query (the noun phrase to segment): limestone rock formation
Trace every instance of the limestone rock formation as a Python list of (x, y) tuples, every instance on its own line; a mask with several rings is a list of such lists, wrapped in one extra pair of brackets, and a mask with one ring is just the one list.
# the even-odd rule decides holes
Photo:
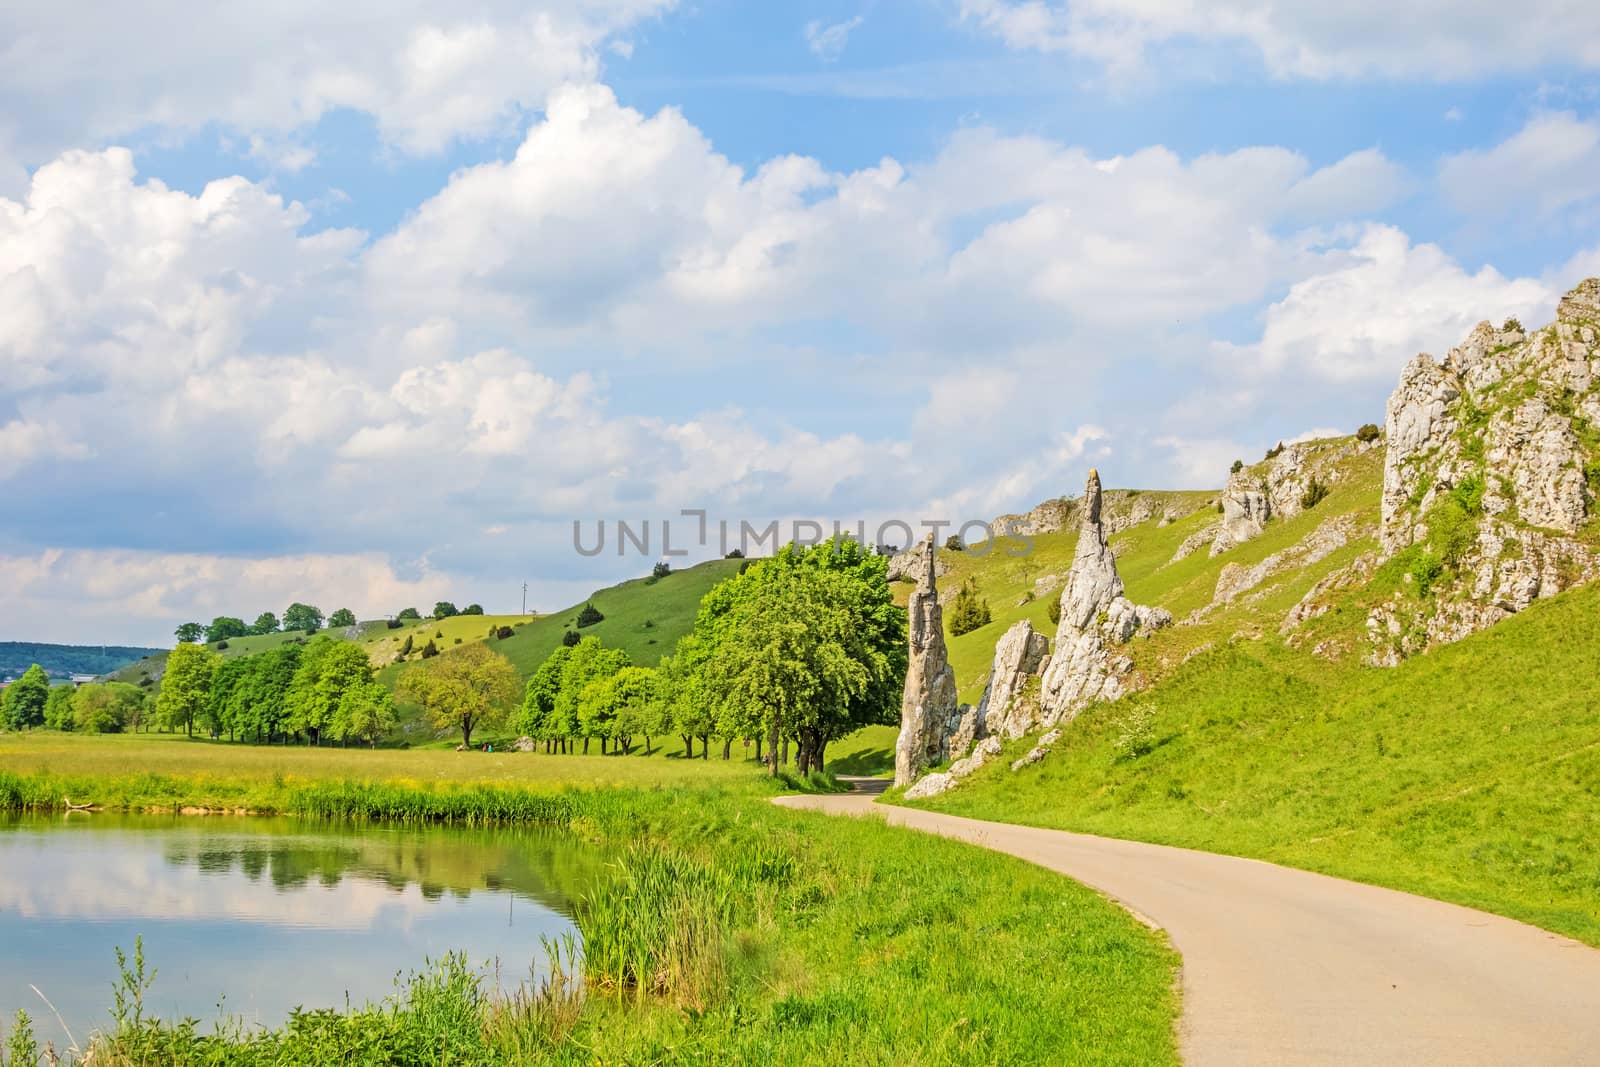
[(892, 582), (904, 580), (917, 581), (920, 575), (927, 565), (927, 556), (931, 554), (934, 560), (935, 575), (942, 576), (949, 570), (945, 563), (937, 558), (937, 552), (932, 549), (932, 535), (927, 539), (890, 557), (887, 566), (887, 579)]
[(948, 662), (936, 581), (934, 548), (931, 534), (923, 548), (917, 586), (908, 603), (910, 656), (903, 695), (900, 733), (896, 742), (895, 785), (909, 786), (926, 768), (946, 758), (950, 721), (957, 711), (957, 693), (953, 671)]
[(1049, 640), (1047, 635), (1034, 631), (1028, 619), (1013, 624), (998, 641), (988, 682), (975, 714), (988, 734), (1010, 738), (1021, 737), (1035, 726), (1039, 714), (1037, 685), (1028, 693), (1029, 682), (1042, 674), (1048, 662)]
[(1041, 683), (1039, 725), (1047, 727), (1074, 716), (1095, 699), (1116, 699), (1124, 690), (1123, 679), (1132, 668), (1132, 659), (1114, 650), (1138, 633), (1148, 633), (1172, 623), (1172, 615), (1163, 609), (1135, 605), (1126, 599), (1102, 518), (1102, 492), (1098, 472), (1091, 470), (1086, 486), (1080, 531), (1073, 565), (1061, 597), (1061, 616), (1055, 648)]
[(955, 762), (948, 771), (924, 776), (905, 792), (905, 798), (911, 800), (923, 799), (939, 795), (952, 789), (963, 779), (984, 765), (1001, 751), (1001, 743), (998, 738), (990, 737), (979, 743), (970, 755)]
[(1386, 666), (1431, 644), (1456, 640), (1600, 573), (1600, 557), (1581, 534), (1593, 513), (1600, 474), (1600, 312), (1600, 279), (1588, 279), (1562, 299), (1554, 324), (1530, 333), (1513, 321), (1498, 329), (1484, 321), (1440, 363), (1423, 353), (1407, 364), (1389, 401), (1380, 536), (1385, 557), (1410, 552), (1408, 573), (1434, 574), (1427, 597), (1395, 596), (1373, 610), (1368, 621), (1373, 663)]
[[(1378, 446), (1351, 438), (1340, 442), (1312, 441), (1284, 445), (1276, 455), (1230, 474), (1221, 498), (1222, 516), (1211, 542), (1210, 555), (1214, 557), (1261, 534), (1270, 518), (1291, 518), (1304, 509), (1304, 501), (1314, 481), (1329, 488), (1341, 478), (1341, 462), (1353, 454)], [(1199, 546), (1185, 543), (1174, 557), (1174, 561), (1194, 551)]]

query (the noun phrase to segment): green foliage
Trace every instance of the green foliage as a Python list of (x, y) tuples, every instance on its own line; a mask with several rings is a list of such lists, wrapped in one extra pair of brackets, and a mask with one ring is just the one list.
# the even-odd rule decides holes
[(1307, 510), (1314, 508), (1328, 496), (1330, 491), (1328, 485), (1320, 480), (1314, 473), (1310, 478), (1301, 496), (1300, 502), (1302, 509)]
[(414, 635), (409, 633), (405, 637), (397, 653), (398, 658), (403, 659), (410, 655), (414, 648)]
[(69, 731), (75, 728), (75, 718), (73, 712), (73, 688), (69, 685), (50, 687), (43, 714), (43, 725), (51, 729)]
[(652, 578), (659, 580), (669, 576), (671, 573), (671, 565), (664, 560), (656, 562), (653, 566), (652, 571)]
[(297, 602), (290, 605), (285, 611), (283, 617), (283, 629), (290, 631), (303, 631), (311, 633), (321, 629), (324, 616), (320, 609), (311, 605)]
[(1358, 441), (1365, 443), (1370, 443), (1377, 440), (1381, 435), (1381, 430), (1375, 423), (1367, 423), (1360, 426), (1357, 430), (1355, 435)]
[(576, 630), (568, 629), (563, 633), (561, 643), (563, 647), (572, 647), (578, 644), (582, 637)]
[(211, 681), (220, 657), (216, 653), (195, 644), (179, 643), (168, 657), (156, 708), (157, 719), (165, 726), (192, 734), (194, 725), (209, 707)]
[(393, 695), (385, 686), (371, 681), (351, 686), (343, 692), (334, 716), (332, 733), (343, 740), (363, 740), (374, 748), (378, 739), (393, 731), (398, 720)]
[(211, 623), (205, 628), (204, 639), (206, 643), (211, 644), (249, 635), (251, 628), (240, 618), (220, 616), (213, 619)]
[(357, 619), (353, 611), (347, 608), (341, 608), (334, 611), (328, 618), (327, 622), (330, 627), (341, 628), (351, 627), (357, 625)]
[(735, 559), (740, 560), (744, 559), (744, 554), (740, 548), (734, 548), (725, 555), (724, 559)]
[(363, 649), (352, 643), (334, 640), (324, 636), (311, 641), (305, 648), (284, 700), (284, 726), (288, 731), (303, 735), (311, 742), (320, 743), (324, 736), (340, 739), (339, 710), (347, 692), (368, 685), (372, 680), (370, 660)]
[(469, 616), (481, 616), (485, 613), (483, 607), (479, 604), (474, 603), (469, 605), (462, 609), (461, 614)]
[(605, 617), (591, 602), (587, 602), (576, 617), (576, 625), (579, 629), (591, 626), (603, 621)]
[(471, 746), (473, 730), (478, 727), (491, 728), (502, 723), (516, 702), (522, 689), (514, 668), (509, 661), (483, 644), (474, 643), (435, 657), (402, 677), (398, 695), (421, 704), (429, 721), (438, 729), (460, 729), (463, 745)]
[(1230, 466), (1229, 471), (1230, 474), (1236, 474), (1242, 470), (1244, 466), (1242, 459), (1236, 458)]
[(11, 1031), (7, 1036), (4, 1048), (5, 1054), (5, 1062), (12, 1067), (37, 1067), (41, 1052), (33, 1033), (30, 1018), (24, 1009), (18, 1009), (16, 1013)]
[(267, 611), (260, 614), (250, 628), (251, 635), (258, 636), (278, 632), (280, 628), (279, 620), (274, 613)]
[(446, 601), (438, 601), (433, 608), (432, 617), (435, 619), (442, 619), (455, 616), (459, 613), (456, 607), (452, 602)]
[(1058, 594), (1050, 597), (1047, 609), (1047, 615), (1051, 624), (1059, 626), (1061, 614), (1061, 596)]
[(0, 711), (5, 719), (6, 729), (28, 729), (45, 725), (45, 706), (50, 700), (50, 678), (46, 677), (44, 668), (36, 663), (22, 673), (22, 677), (12, 683), (0, 692)]
[(420, 620), (421, 616), (417, 608), (413, 607), (402, 608), (395, 617), (400, 620)]
[(950, 535), (946, 540), (944, 544), (945, 551), (958, 552), (964, 551), (964, 546), (961, 539), (958, 535)]
[(1112, 740), (1111, 747), (1118, 761), (1131, 761), (1147, 755), (1155, 749), (1157, 743), (1156, 738), (1155, 723), (1159, 713), (1154, 705), (1146, 701), (1141, 701), (1131, 705), (1120, 719), (1118, 731)]
[(1519, 333), (1523, 332), (1523, 327), (1519, 319), (1513, 317), (1509, 317), (1504, 320), (1501, 328), (1503, 332), (1515, 332)]
[(1284, 443), (1280, 441), (1273, 447), (1268, 449), (1264, 458), (1268, 460), (1274, 459), (1284, 451), (1285, 447)]
[(962, 636), (989, 624), (992, 618), (989, 602), (979, 595), (974, 584), (969, 579), (961, 587), (950, 603), (945, 619), (946, 628), (952, 636)]
[(423, 660), (428, 660), (440, 654), (434, 640), (430, 639), (420, 650), (420, 658)]
[(205, 628), (198, 622), (186, 622), (178, 626), (175, 631), (175, 636), (178, 643), (197, 644), (204, 638)]
[(1585, 481), (1591, 495), (1600, 495), (1600, 460), (1592, 460), (1585, 464), (1583, 470)]
[(143, 707), (143, 696), (137, 687), (125, 683), (109, 682), (81, 686), (73, 693), (72, 708), (76, 730), (88, 733), (118, 733), (138, 722)]

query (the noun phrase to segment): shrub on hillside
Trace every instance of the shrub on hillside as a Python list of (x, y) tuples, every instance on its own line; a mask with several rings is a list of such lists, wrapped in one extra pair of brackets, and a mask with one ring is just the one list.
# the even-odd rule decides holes
[(396, 629), (400, 628), (404, 625), (399, 618), (393, 618), (386, 621), (386, 625), (388, 629)]
[(594, 625), (604, 620), (604, 615), (591, 603), (586, 603), (576, 619), (575, 625), (579, 628), (583, 628)]
[(581, 636), (574, 630), (569, 629), (563, 633), (562, 644), (565, 647), (574, 647), (580, 642)]
[(734, 548), (725, 555), (725, 559), (743, 559), (744, 555), (741, 549), (737, 548)]
[(964, 551), (964, 546), (961, 539), (958, 535), (951, 535), (945, 541), (944, 546), (946, 550), (956, 552)]
[(1381, 434), (1381, 430), (1376, 424), (1370, 423), (1366, 423), (1359, 427), (1355, 435), (1358, 441), (1365, 443), (1369, 443), (1378, 439)]
[(228, 649), (230, 646), (228, 641), (224, 640), (221, 640), (216, 642), (213, 648), (217, 651), (222, 651)]
[(469, 605), (461, 610), (461, 615), (473, 615), (482, 616), (485, 612), (481, 605), (475, 603)]
[(951, 636), (959, 636), (973, 631), (989, 623), (992, 617), (990, 607), (986, 599), (979, 597), (974, 586), (969, 581), (963, 585), (951, 603), (947, 620), (947, 625)]
[(1502, 323), (1502, 332), (1515, 332), (1519, 333), (1523, 332), (1523, 326), (1518, 318), (1513, 317), (1509, 317)]
[(664, 560), (655, 562), (652, 571), (652, 577), (656, 579), (661, 579), (671, 575), (671, 566)]
[(1242, 470), (1244, 466), (1242, 459), (1236, 459), (1232, 463), (1230, 467), (1230, 474), (1235, 474)]
[(1048, 605), (1047, 611), (1050, 622), (1054, 625), (1060, 625), (1061, 607), (1060, 596), (1057, 595), (1052, 597)]
[(420, 654), (422, 659), (426, 660), (439, 655), (439, 651), (432, 639), (423, 647)]
[(494, 634), (497, 639), (502, 640), (513, 636), (515, 631), (509, 626), (499, 626)]
[(1275, 447), (1269, 449), (1265, 454), (1265, 459), (1270, 460), (1275, 458), (1281, 454), (1285, 449), (1284, 443), (1280, 441)]
[(1327, 485), (1313, 474), (1301, 496), (1301, 505), (1303, 509), (1309, 510), (1317, 506), (1321, 501), (1327, 497), (1330, 491)]

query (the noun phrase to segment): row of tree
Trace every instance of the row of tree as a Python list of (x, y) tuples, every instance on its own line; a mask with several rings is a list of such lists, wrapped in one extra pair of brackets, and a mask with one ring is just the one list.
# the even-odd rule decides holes
[(202, 646), (182, 642), (169, 656), (155, 707), (155, 720), (160, 726), (192, 735), (198, 729), (213, 737), (250, 740), (260, 743), (294, 739), (317, 745), (326, 741), (374, 743), (394, 730), (397, 719), (393, 696), (385, 686), (374, 681), (369, 657), (359, 645), (321, 636), (303, 647), (289, 643), (254, 655), (226, 658)]
[[(313, 605), (296, 602), (286, 609), (281, 620), (272, 611), (262, 612), (251, 624), (238, 617), (218, 616), (208, 624), (187, 621), (176, 628), (175, 635), (179, 643), (214, 643), (243, 637), (264, 635), (282, 631), (314, 633), (326, 626), (334, 629), (355, 626), (358, 621), (352, 609), (340, 608), (325, 617), (322, 610)], [(442, 619), (459, 615), (484, 615), (484, 608), (476, 603), (459, 610), (451, 601), (440, 601), (435, 604), (431, 618)], [(394, 617), (401, 621), (417, 621), (423, 617), (416, 607), (406, 607)]]
[(115, 683), (52, 686), (42, 666), (34, 664), (16, 681), (6, 688), (0, 702), (0, 724), (13, 731), (42, 727), (66, 731), (111, 733), (137, 728), (153, 708), (154, 697), (134, 685)]

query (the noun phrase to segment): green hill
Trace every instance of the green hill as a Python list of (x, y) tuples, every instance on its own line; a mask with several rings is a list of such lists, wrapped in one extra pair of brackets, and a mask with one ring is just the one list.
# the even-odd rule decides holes
[(63, 678), (76, 674), (100, 675), (112, 672), (160, 650), (140, 647), (103, 645), (68, 645), (25, 642), (0, 642), (0, 678), (20, 676), (31, 665), (37, 663), (53, 678)]

